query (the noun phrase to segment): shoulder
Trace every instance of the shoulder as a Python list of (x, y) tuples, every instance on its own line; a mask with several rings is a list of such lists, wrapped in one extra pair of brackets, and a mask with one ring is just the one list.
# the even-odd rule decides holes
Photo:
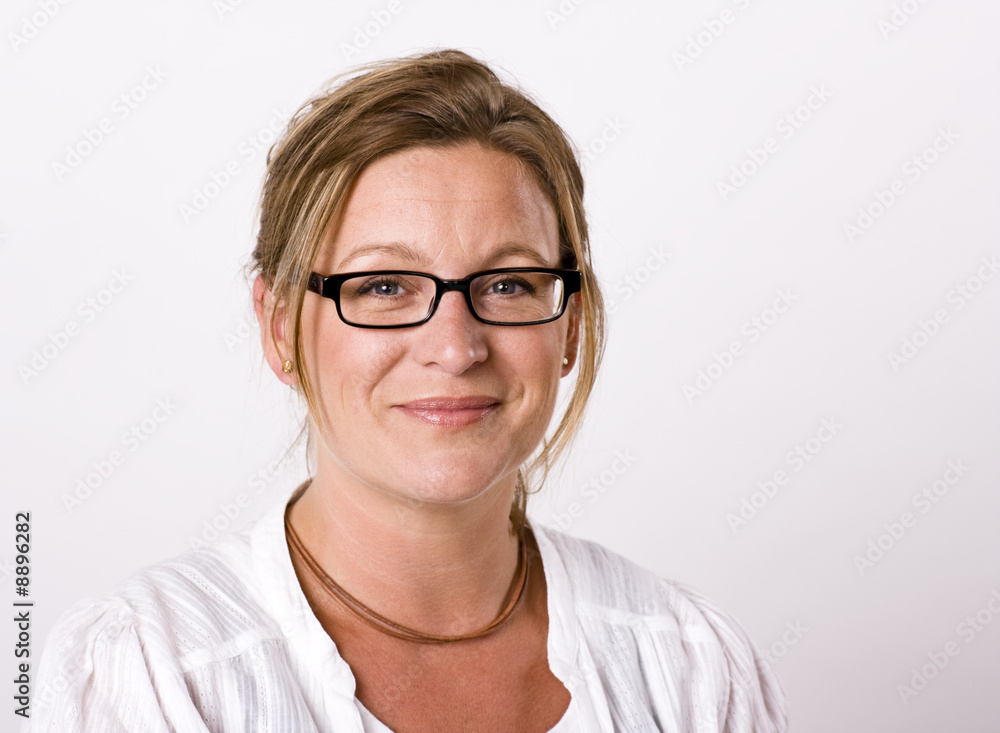
[[(191, 705), (184, 692), (184, 678), (192, 672), (232, 658), (281, 635), (276, 623), (269, 617), (254, 588), (247, 537), (236, 535), (220, 539), (210, 547), (193, 551), (138, 572), (111, 593), (99, 598), (80, 601), (63, 614), (46, 639), (39, 674), (34, 714), (36, 730), (48, 730), (43, 721), (61, 721), (51, 729), (94, 730), (127, 713), (134, 716), (132, 729), (159, 730), (165, 724), (162, 711), (166, 696), (176, 695), (182, 709)], [(181, 719), (192, 710), (174, 710)]]
[(234, 535), (225, 537), (208, 547), (195, 550), (137, 572), (116, 589), (102, 598), (81, 601), (64, 614), (53, 631), (52, 641), (63, 641), (88, 637), (102, 637), (107, 641), (127, 628), (147, 643), (161, 643), (162, 647), (152, 647), (149, 652), (185, 661), (197, 650), (205, 650), (250, 631), (265, 631), (273, 625), (255, 588), (249, 545), (246, 536)]
[(655, 699), (658, 686), (685, 690), (697, 709), (710, 703), (726, 731), (784, 731), (786, 716), (784, 699), (778, 682), (742, 626), (726, 611), (690, 587), (664, 578), (597, 543), (572, 537), (552, 528), (532, 526), (541, 545), (548, 545), (551, 551), (547, 561), (557, 559), (570, 592), (562, 594), (564, 603), (569, 603), (598, 666), (633, 682), (641, 677), (650, 696)]
[(580, 614), (603, 618), (613, 623), (651, 624), (696, 640), (710, 640), (717, 636), (709, 631), (712, 624), (725, 626), (731, 620), (719, 609), (698, 593), (679, 583), (665, 579), (619, 554), (595, 542), (570, 536), (551, 528), (534, 526), (535, 533), (551, 546), (563, 567), (572, 589), (573, 603)]
[(540, 542), (549, 545), (563, 567), (572, 586), (574, 603), (582, 612), (616, 616), (623, 619), (632, 616), (643, 617), (653, 615), (663, 607), (663, 601), (673, 602), (678, 600), (674, 596), (671, 585), (650, 571), (595, 542), (571, 536), (552, 528), (534, 525), (533, 529)]

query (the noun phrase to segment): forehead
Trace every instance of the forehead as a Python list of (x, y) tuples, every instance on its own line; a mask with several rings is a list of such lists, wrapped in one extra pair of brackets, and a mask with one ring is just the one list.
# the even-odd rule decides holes
[(324, 245), (324, 258), (336, 267), (357, 260), (375, 264), (373, 260), (404, 257), (416, 264), (438, 264), (461, 261), (472, 266), (505, 251), (508, 258), (526, 257), (550, 266), (558, 265), (558, 226), (554, 207), (529, 170), (516, 157), (471, 144), (462, 146), (409, 148), (373, 162), (358, 177), (339, 223), (328, 232)]

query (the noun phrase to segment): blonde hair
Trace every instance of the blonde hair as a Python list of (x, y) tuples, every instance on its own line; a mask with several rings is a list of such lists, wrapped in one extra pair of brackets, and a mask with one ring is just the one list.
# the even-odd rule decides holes
[[(511, 517), (517, 530), (524, 521), (527, 493), (537, 491), (578, 430), (603, 355), (605, 318), (603, 300), (591, 263), (587, 226), (583, 208), (583, 178), (573, 149), (562, 129), (523, 92), (503, 82), (487, 65), (458, 50), (446, 50), (375, 63), (333, 79), (326, 90), (301, 106), (268, 154), (266, 179), (261, 196), (259, 233), (249, 268), (250, 278), (259, 273), (273, 295), (273, 304), (280, 304), (293, 320), (285, 327), (296, 381), (310, 413), (322, 429), (316, 395), (304, 364), (301, 336), (301, 312), (308, 279), (328, 227), (341, 216), (355, 180), (376, 159), (412, 146), (452, 146), (471, 142), (516, 158), (532, 173), (553, 204), (558, 218), (561, 266), (582, 271), (582, 289), (577, 313), (581, 316), (580, 350), (574, 390), (557, 428), (524, 470), (519, 470)], [(272, 309), (268, 316), (272, 339), (276, 335)], [(537, 472), (542, 474), (533, 490), (529, 488)], [(308, 419), (295, 442), (308, 430)]]

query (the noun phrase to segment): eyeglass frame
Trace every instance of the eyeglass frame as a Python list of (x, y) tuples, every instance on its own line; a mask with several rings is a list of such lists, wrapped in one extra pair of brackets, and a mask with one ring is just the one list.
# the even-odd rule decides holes
[[(307, 283), (307, 290), (334, 301), (340, 320), (351, 327), (373, 329), (393, 329), (414, 327), (426, 323), (436, 312), (443, 294), (454, 291), (462, 293), (470, 313), (477, 321), (489, 325), (512, 326), (526, 326), (539, 325), (557, 320), (564, 314), (571, 296), (582, 289), (582, 273), (578, 270), (555, 268), (519, 267), (515, 268), (496, 268), (473, 273), (463, 279), (441, 279), (430, 273), (400, 270), (377, 270), (342, 273), (326, 276), (312, 272)], [(340, 292), (342, 284), (351, 278), (379, 275), (422, 276), (435, 282), (435, 295), (427, 314), (422, 320), (410, 323), (387, 325), (370, 325), (354, 323), (345, 318), (341, 309)], [(514, 274), (527, 272), (545, 273), (558, 276), (563, 282), (562, 302), (556, 314), (543, 320), (522, 322), (506, 322), (487, 320), (476, 312), (472, 299), (471, 282), (481, 276), (509, 273)]]

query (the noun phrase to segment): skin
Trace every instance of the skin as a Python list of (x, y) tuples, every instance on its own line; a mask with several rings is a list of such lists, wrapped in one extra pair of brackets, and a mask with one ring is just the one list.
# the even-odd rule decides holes
[[(502, 608), (518, 565), (518, 548), (508, 517), (518, 468), (541, 442), (553, 413), (559, 382), (574, 366), (580, 329), (574, 305), (558, 321), (527, 327), (492, 326), (474, 320), (460, 293), (446, 293), (431, 321), (414, 328), (381, 331), (351, 327), (340, 321), (333, 301), (309, 293), (302, 309), (305, 361), (321, 404), (317, 467), (311, 486), (291, 510), (291, 521), (307, 548), (329, 575), (369, 607), (403, 625), (429, 633), (460, 635), (492, 622)], [(414, 147), (375, 161), (358, 178), (340, 223), (328, 231), (313, 270), (323, 275), (373, 269), (412, 269), (454, 279), (492, 267), (559, 266), (557, 218), (551, 201), (515, 158), (471, 144), (444, 148)], [(397, 641), (354, 620), (297, 567), (305, 595), (356, 675), (360, 700), (394, 730), (439, 730), (459, 725), (492, 730), (547, 730), (559, 720), (570, 695), (549, 670), (546, 657), (547, 617), (544, 571), (534, 550), (526, 599), (506, 626), (484, 639), (447, 645), (426, 645)], [(253, 293), (267, 362), (281, 382), (294, 383), (280, 366), (291, 350), (285, 340), (284, 316), (259, 277)], [(487, 395), (494, 404), (468, 425), (441, 425), (404, 407), (417, 399)], [(271, 340), (269, 321), (276, 318), (277, 340)]]

